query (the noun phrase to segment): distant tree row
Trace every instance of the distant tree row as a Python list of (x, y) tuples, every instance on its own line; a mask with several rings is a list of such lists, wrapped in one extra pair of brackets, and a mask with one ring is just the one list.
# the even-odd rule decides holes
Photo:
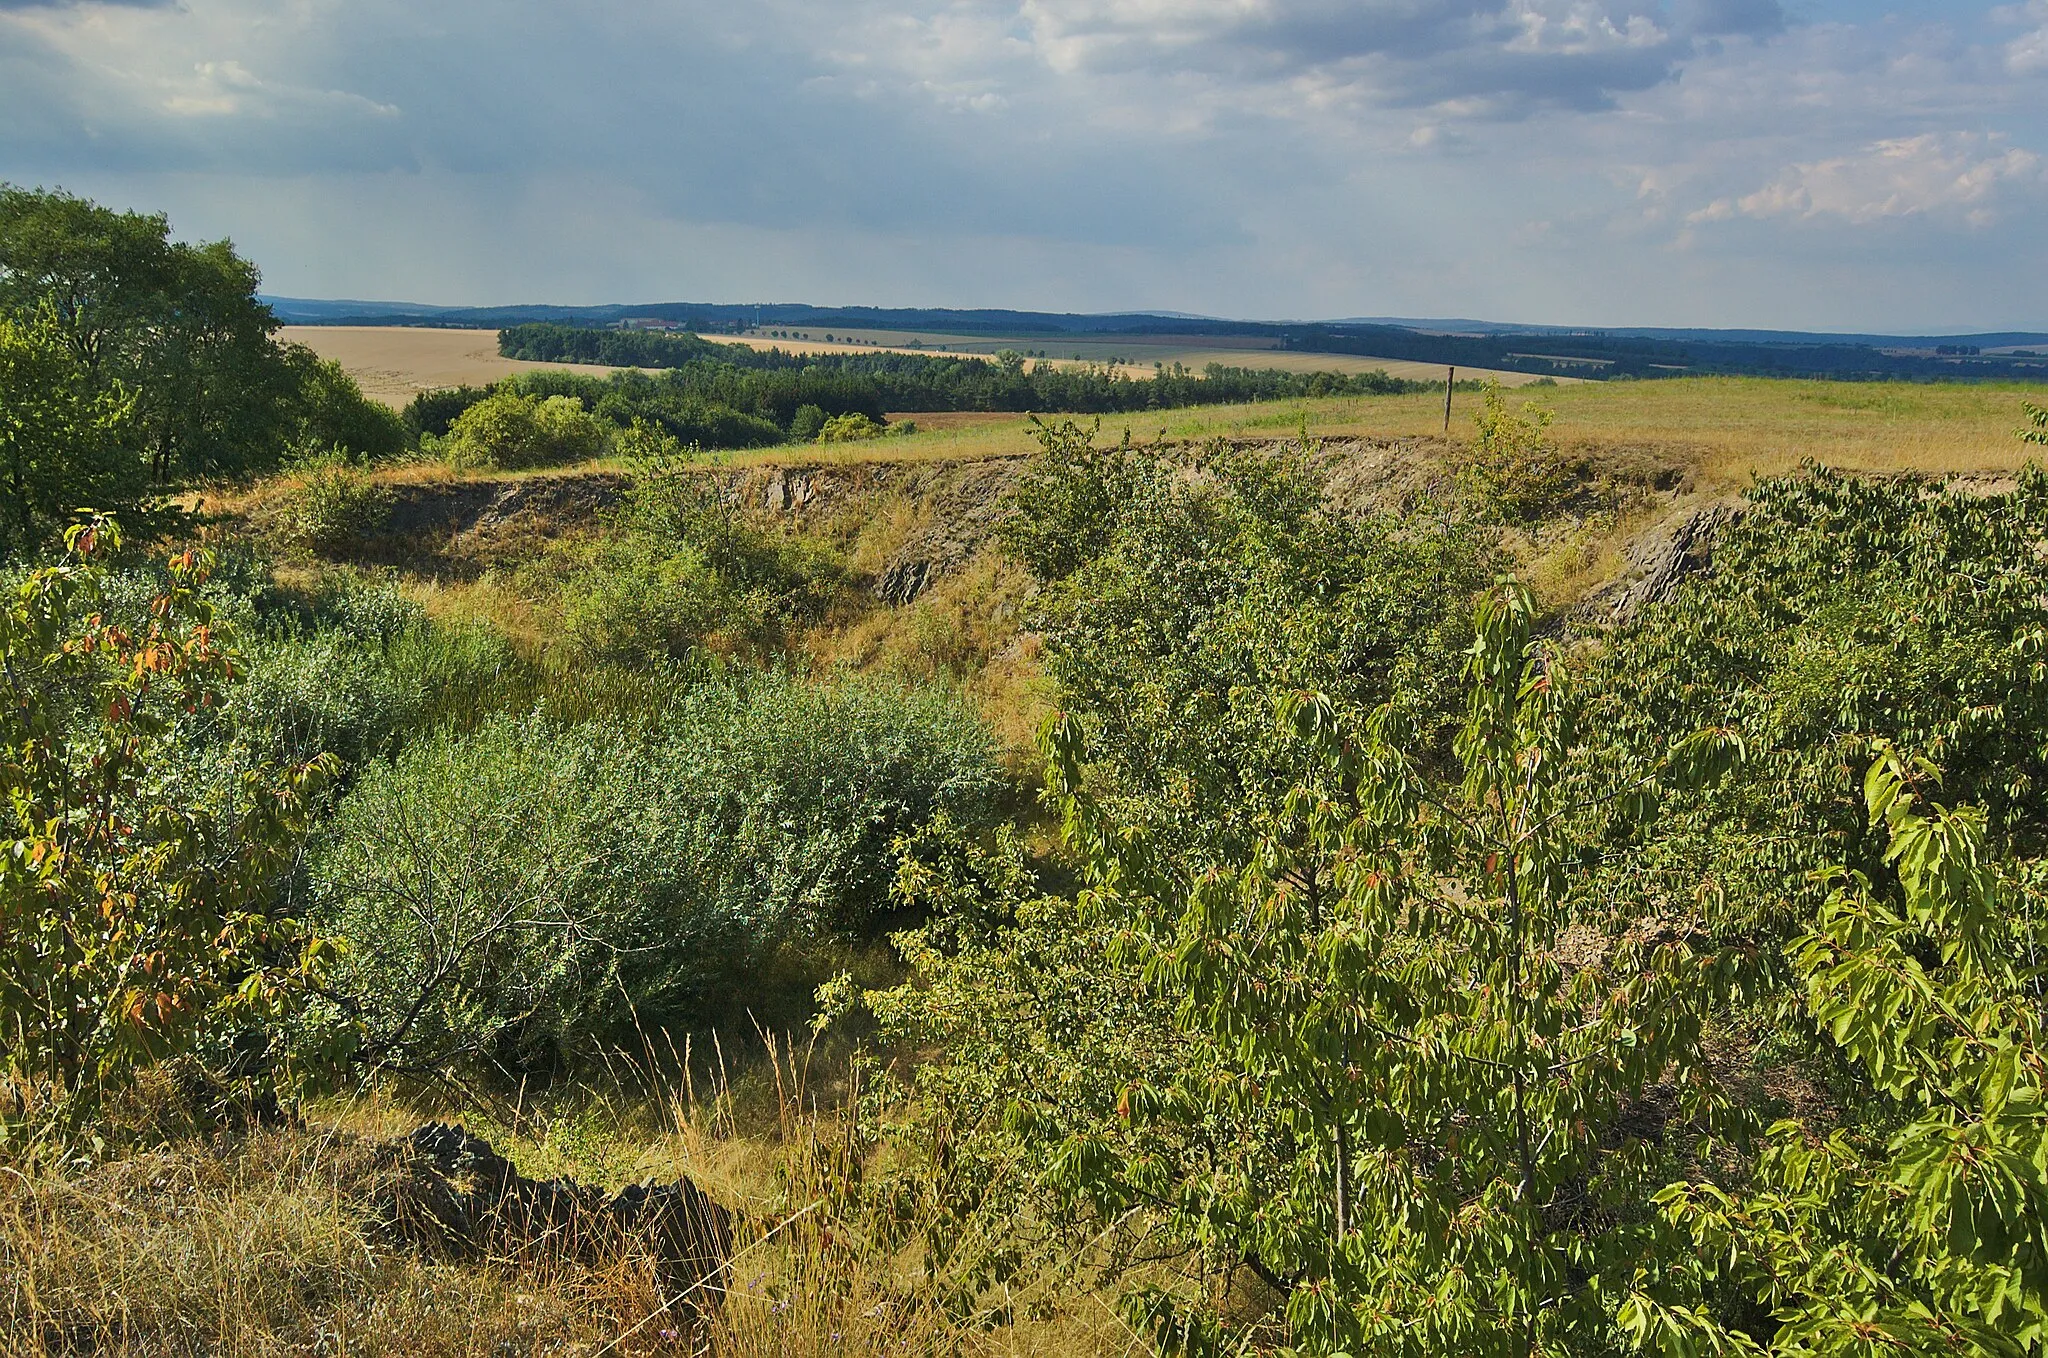
[(1110, 414), (1201, 405), (1340, 396), (1400, 394), (1430, 389), (1428, 384), (1403, 381), (1383, 373), (1294, 372), (1210, 365), (1198, 373), (1178, 365), (1158, 368), (1150, 379), (1131, 378), (1113, 365), (1057, 367), (1009, 350), (988, 359), (885, 352), (804, 354), (714, 344), (690, 335), (596, 330), (550, 323), (532, 323), (500, 331), (500, 354), (527, 361), (592, 363), (663, 369), (664, 390), (670, 397), (720, 405), (786, 429), (797, 408), (815, 404), (831, 415), (963, 410)]

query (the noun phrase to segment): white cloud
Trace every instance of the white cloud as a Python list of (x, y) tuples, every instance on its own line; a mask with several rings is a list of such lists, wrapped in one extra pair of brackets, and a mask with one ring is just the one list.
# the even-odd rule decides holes
[(1979, 227), (1993, 221), (1997, 196), (2007, 186), (2040, 187), (2044, 182), (2042, 157), (2026, 149), (2001, 145), (2001, 139), (1982, 135), (1929, 133), (1914, 137), (1880, 141), (1854, 154), (1789, 166), (1773, 182), (1740, 197), (1718, 199), (1687, 217), (1692, 224), (1725, 221), (1737, 217), (1810, 220), (1827, 217), (1858, 225), (1927, 214), (1951, 214)]
[(302, 106), (394, 118), (400, 109), (349, 92), (265, 81), (248, 70), (239, 60), (228, 60), (196, 62), (190, 81), (159, 81), (166, 89), (160, 103), (164, 111), (181, 116), (216, 117), (242, 116), (275, 117)]
[(2007, 43), (2005, 49), (2008, 68), (2015, 74), (2025, 75), (2048, 71), (2048, 0), (2029, 0), (2028, 4), (2012, 6), (1999, 12), (1999, 16), (2010, 22), (2034, 25), (2031, 29)]

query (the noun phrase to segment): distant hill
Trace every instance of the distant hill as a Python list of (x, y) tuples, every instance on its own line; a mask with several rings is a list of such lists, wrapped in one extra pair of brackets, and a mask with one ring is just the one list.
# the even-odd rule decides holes
[(1594, 329), (1453, 319), (1361, 318), (1314, 322), (1241, 321), (1163, 312), (1090, 314), (981, 309), (820, 307), (792, 302), (745, 305), (677, 302), (583, 306), (521, 305), (457, 309), (409, 302), (265, 298), (284, 322), (315, 325), (405, 325), (497, 329), (541, 320), (602, 329), (629, 321), (710, 332), (793, 326), (938, 332), (1039, 341), (1059, 338), (1167, 335), (1263, 338), (1290, 352), (1344, 354), (1537, 374), (1603, 379), (1712, 374), (1859, 379), (2048, 381), (2048, 331), (1931, 336), (1834, 334), (1781, 331), (1619, 327)]

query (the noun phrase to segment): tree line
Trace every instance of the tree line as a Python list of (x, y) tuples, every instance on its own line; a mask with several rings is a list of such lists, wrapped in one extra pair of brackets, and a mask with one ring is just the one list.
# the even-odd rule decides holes
[(527, 361), (594, 363), (669, 370), (670, 392), (726, 405), (785, 425), (797, 406), (816, 403), (832, 414), (963, 410), (1108, 414), (1204, 405), (1340, 396), (1403, 394), (1431, 389), (1431, 385), (1391, 377), (1385, 373), (1298, 372), (1209, 365), (1200, 374), (1178, 365), (1157, 368), (1151, 378), (1133, 378), (1111, 365), (1060, 366), (1007, 351), (986, 359), (882, 352), (807, 354), (712, 343), (690, 334), (596, 329), (534, 322), (500, 331), (500, 354)]

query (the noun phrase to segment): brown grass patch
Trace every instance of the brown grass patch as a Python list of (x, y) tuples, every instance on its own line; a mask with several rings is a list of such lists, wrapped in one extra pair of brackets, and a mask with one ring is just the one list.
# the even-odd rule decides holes
[[(857, 1190), (874, 1154), (835, 1111), (848, 1088), (813, 1065), (810, 1053), (771, 1039), (727, 1069), (724, 1051), (680, 1053), (671, 1079), (655, 1079), (625, 1060), (617, 1080), (550, 1098), (488, 1097), (457, 1109), (384, 1090), (311, 1110), (306, 1125), (208, 1141), (190, 1137), (87, 1167), (26, 1174), (0, 1170), (0, 1356), (92, 1355), (96, 1358), (238, 1358), (291, 1353), (429, 1358), (525, 1358), (530, 1355), (941, 1355), (1031, 1358), (1128, 1352), (1133, 1337), (1102, 1295), (1021, 1285), (960, 1309), (926, 1270), (917, 1240), (937, 1224), (895, 1218), (896, 1209)], [(533, 1177), (566, 1174), (607, 1187), (686, 1174), (738, 1215), (725, 1304), (708, 1318), (693, 1314), (689, 1298), (663, 1297), (646, 1262), (628, 1254), (590, 1267), (534, 1259), (436, 1260), (388, 1237), (374, 1225), (373, 1196), (383, 1162), (376, 1148), (427, 1120), (462, 1120)]]

